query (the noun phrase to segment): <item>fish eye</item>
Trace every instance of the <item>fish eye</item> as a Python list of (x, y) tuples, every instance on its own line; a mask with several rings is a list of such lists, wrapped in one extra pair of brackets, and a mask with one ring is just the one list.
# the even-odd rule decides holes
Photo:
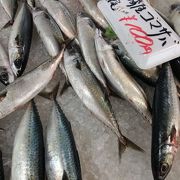
[(6, 72), (2, 72), (0, 75), (2, 80), (4, 81), (8, 81), (8, 73)]
[(169, 165), (167, 163), (163, 163), (161, 166), (161, 174), (162, 176), (166, 174), (169, 170)]
[(21, 69), (21, 64), (22, 66), (21, 61), (20, 59), (16, 59), (14, 62), (14, 66), (15, 65), (17, 69)]

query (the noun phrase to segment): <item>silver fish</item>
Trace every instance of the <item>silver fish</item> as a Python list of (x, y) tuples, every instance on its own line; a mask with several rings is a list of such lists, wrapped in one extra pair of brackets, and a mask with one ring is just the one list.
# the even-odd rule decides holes
[[(47, 50), (47, 51), (51, 57), (56, 57), (59, 53), (61, 49), (60, 43), (58, 41), (55, 36), (51, 25), (50, 20), (46, 13), (44, 11), (35, 9), (33, 10), (32, 10), (34, 25), (35, 23), (38, 32)], [(62, 39), (64, 38), (61, 35)], [(59, 30), (60, 32), (60, 29)]]
[(65, 35), (70, 39), (74, 39), (76, 35), (76, 33), (75, 18), (71, 14), (67, 8), (61, 1), (53, 0), (40, 0), (40, 1), (42, 5), (48, 12), (53, 18), (59, 26)]
[(101, 31), (97, 30), (96, 32), (95, 39), (95, 43), (99, 61), (102, 69), (110, 84), (117, 94), (126, 100), (131, 103), (134, 108), (143, 115), (143, 117), (151, 123), (151, 118), (150, 107), (146, 96), (143, 90), (133, 78), (126, 70), (123, 65), (119, 62), (118, 61), (116, 55), (113, 50), (112, 46), (105, 41), (101, 34)]
[(151, 86), (155, 86), (159, 75), (159, 68), (157, 67), (152, 68), (148, 69), (145, 69), (145, 70), (138, 67), (135, 62), (130, 56), (122, 44), (119, 40), (117, 40), (112, 43), (111, 43), (115, 51), (119, 58), (119, 59), (123, 64), (128, 71), (133, 75), (134, 75), (140, 79), (144, 82)]
[(97, 6), (97, 0), (80, 0), (81, 3), (87, 13), (92, 17), (95, 22), (103, 28), (105, 29), (109, 27), (108, 23), (107, 22), (100, 11)]
[(8, 85), (8, 84), (13, 82), (14, 80), (14, 75), (10, 66), (8, 56), (3, 46), (0, 43), (0, 80), (4, 85)]
[(10, 22), (13, 23), (16, 13), (18, 6), (17, 0), (0, 0), (0, 1), (2, 5), (2, 6), (8, 15), (10, 19)]
[(22, 5), (18, 13), (17, 14), (15, 21), (12, 27), (12, 30), (10, 35), (9, 44), (9, 58), (11, 67), (15, 75), (19, 77), (20, 76), (21, 76), (24, 71), (25, 70), (29, 55), (30, 47), (31, 47), (32, 31), (33, 25), (31, 13), (29, 9), (28, 8), (26, 3), (22, 3)]
[(94, 37), (95, 35), (95, 30), (96, 28), (92, 20), (84, 13), (80, 13), (77, 17), (77, 25), (78, 37), (83, 55), (85, 60), (89, 67), (96, 77), (105, 88), (107, 88), (106, 83), (106, 81), (102, 72), (98, 59), (95, 47)]
[(60, 106), (56, 100), (53, 100), (53, 106), (50, 119), (49, 120), (47, 126), (46, 136), (45, 153), (47, 179), (52, 180), (56, 179), (58, 180), (62, 179), (75, 180), (81, 180), (81, 170), (79, 158), (74, 139), (70, 123), (63, 112), (63, 111)]
[(114, 132), (119, 138), (119, 139), (122, 144), (126, 145), (126, 140), (125, 138), (122, 134), (120, 130), (114, 115), (111, 108), (110, 103), (103, 92), (98, 83), (95, 77), (90, 70), (75, 47), (73, 48), (66, 49), (64, 56), (64, 66), (69, 80), (74, 90), (81, 100), (90, 111), (100, 120)]
[(28, 106), (28, 107), (20, 123), (15, 136), (13, 151), (12, 159), (11, 180), (31, 180), (29, 179), (43, 180), (44, 178), (45, 171), (44, 164), (44, 153), (43, 134), (43, 130), (38, 111), (34, 102), (32, 100)]
[(23, 76), (19, 78), (0, 92), (0, 119), (1, 119), (14, 111), (19, 107), (22, 106), (28, 102), (44, 89), (49, 82), (52, 78), (57, 67), (63, 56), (64, 49), (63, 49), (60, 54), (57, 58), (50, 61), (48, 61), (44, 63), (32, 71)]
[(151, 156), (151, 160), (153, 175), (155, 180), (164, 180), (167, 176), (170, 171), (179, 145), (180, 139), (180, 113), (179, 100), (177, 94), (177, 89), (174, 80), (173, 74), (169, 63), (165, 63), (162, 67), (156, 87), (154, 97), (153, 104), (152, 139)]
[(178, 4), (174, 4), (171, 6), (171, 10), (170, 21), (171, 21), (173, 25), (175, 30), (179, 35), (180, 37), (180, 3), (176, 3)]

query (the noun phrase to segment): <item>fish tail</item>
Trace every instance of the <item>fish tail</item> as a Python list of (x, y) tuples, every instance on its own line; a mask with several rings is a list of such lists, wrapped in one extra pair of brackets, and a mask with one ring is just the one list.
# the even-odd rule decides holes
[(15, 20), (9, 20), (0, 30), (1, 31), (4, 29), (6, 29), (12, 25), (13, 25), (14, 21)]
[(139, 151), (144, 153), (145, 151), (139, 146), (126, 137), (125, 138), (127, 143), (127, 147), (129, 147), (133, 149), (134, 150)]
[(117, 135), (119, 139), (119, 144), (120, 142), (119, 146), (120, 148), (118, 149), (122, 151), (119, 152), (121, 152), (125, 151), (126, 147), (130, 147), (135, 150), (139, 151), (144, 152), (144, 150), (133, 142), (128, 138), (123, 135), (120, 130), (119, 128), (118, 130), (118, 134), (116, 131), (116, 135)]
[(122, 155), (125, 151), (127, 147), (129, 147), (133, 149), (134, 150), (139, 151), (144, 153), (145, 151), (139, 146), (126, 137), (123, 136), (123, 139), (121, 138), (118, 139), (118, 148), (119, 160), (120, 162), (121, 158)]

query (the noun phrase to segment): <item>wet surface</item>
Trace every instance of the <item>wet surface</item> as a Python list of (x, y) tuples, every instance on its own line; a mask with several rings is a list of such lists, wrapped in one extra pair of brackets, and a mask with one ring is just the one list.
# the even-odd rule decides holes
[[(87, 109), (82, 103), (71, 87), (69, 87), (64, 93), (63, 95), (58, 97), (58, 100), (67, 117), (71, 123), (79, 153), (82, 169), (83, 180), (152, 180), (150, 153), (151, 141), (151, 126), (125, 101), (119, 98), (111, 97), (112, 105), (122, 132), (126, 136), (145, 150), (144, 153), (133, 150), (129, 147), (122, 155), (119, 161), (118, 146), (118, 141), (116, 136), (106, 127), (90, 112)], [(6, 180), (10, 180), (10, 172), (13, 143), (16, 130), (26, 107), (25, 106), (0, 121), (0, 128), (6, 129), (0, 133), (0, 149), (2, 150)], [(49, 57), (37, 33), (35, 27), (34, 29), (33, 38), (30, 55), (26, 71), (27, 72), (33, 69), (38, 65), (50, 58)], [(47, 121), (50, 115), (51, 105), (51, 101), (47, 99), (38, 96), (35, 98), (45, 132)], [(180, 162), (180, 152), (178, 152), (172, 170), (167, 179), (168, 180), (177, 180), (180, 176), (179, 166)], [(74, 15), (80, 10), (82, 9), (79, 2), (75, 0), (63, 0)], [(7, 49), (8, 40), (11, 27), (2, 30), (0, 34), (0, 41), (4, 46)], [(0, 13), (1, 15), (0, 28), (9, 20), (7, 16), (0, 6)], [(168, 11), (169, 3), (164, 3), (164, 8), (159, 2), (154, 5), (167, 15)], [(153, 93), (153, 89), (141, 83), (147, 94), (150, 100), (152, 100)], [(60, 77), (60, 83), (62, 87), (64, 81), (64, 77), (60, 71), (56, 79)]]

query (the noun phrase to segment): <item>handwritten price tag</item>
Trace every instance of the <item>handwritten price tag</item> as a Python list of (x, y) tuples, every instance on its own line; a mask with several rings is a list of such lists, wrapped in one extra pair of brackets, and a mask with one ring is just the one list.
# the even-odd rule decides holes
[(130, 55), (134, 60), (139, 67), (143, 69), (148, 69), (173, 59), (180, 56), (180, 38), (173, 30), (161, 17), (146, 1), (140, 0), (102, 0), (98, 2), (98, 7), (101, 11), (127, 50)]

